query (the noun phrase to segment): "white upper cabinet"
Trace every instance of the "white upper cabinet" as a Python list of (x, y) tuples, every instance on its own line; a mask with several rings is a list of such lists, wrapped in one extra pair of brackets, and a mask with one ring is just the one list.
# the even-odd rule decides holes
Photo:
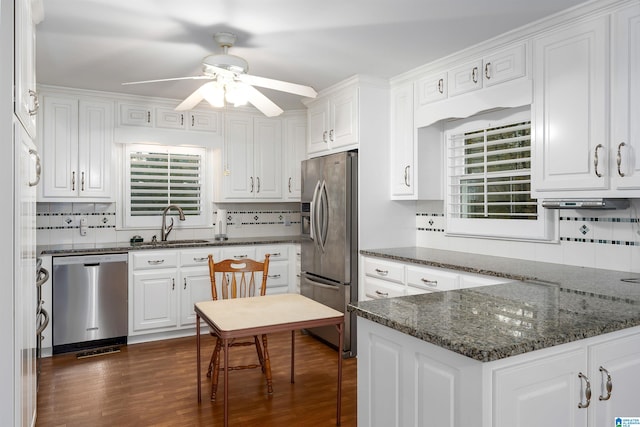
[(38, 96), (36, 90), (35, 57), (35, 24), (33, 18), (31, 7), (31, 1), (25, 0), (20, 1), (15, 1), (15, 103), (14, 107), (15, 113), (31, 138), (35, 138), (37, 125), (36, 118), (39, 106)]
[(118, 109), (119, 113), (118, 120), (118, 125), (123, 126), (148, 127), (153, 128), (198, 131), (202, 131), (221, 135), (220, 114), (215, 111), (196, 110), (188, 111), (176, 111), (173, 107), (166, 105), (153, 105), (144, 103), (128, 102), (118, 102)]
[[(535, 124), (535, 161), (532, 173), (533, 191), (550, 193), (571, 190), (597, 190), (606, 190), (609, 186), (608, 107), (609, 62), (608, 58), (609, 32), (608, 17), (600, 17), (544, 34), (533, 39), (534, 104), (531, 116)], [(579, 197), (576, 191), (567, 196)]]
[(416, 102), (418, 107), (429, 103), (446, 99), (448, 95), (448, 87), (447, 72), (441, 72), (418, 79), (416, 83)]
[(285, 160), (284, 175), (285, 180), (284, 185), (284, 199), (291, 201), (299, 201), (301, 194), (301, 163), (306, 157), (306, 148), (307, 122), (304, 114), (299, 114), (289, 117), (285, 117), (283, 121), (284, 139), (284, 156)]
[(612, 92), (612, 141), (610, 149), (610, 165), (613, 188), (623, 190), (635, 189), (640, 191), (640, 119), (640, 69), (640, 4), (636, 3), (612, 15), (613, 17), (612, 61), (613, 59)]
[(414, 137), (413, 114), (413, 84), (409, 83), (401, 86), (392, 88), (391, 93), (391, 148), (390, 152), (391, 172), (391, 199), (410, 197), (416, 194), (415, 171), (415, 160), (416, 146)]
[(43, 183), (39, 197), (44, 201), (71, 201), (77, 199), (103, 201), (113, 199), (111, 179), (111, 160), (113, 133), (113, 116), (114, 104), (110, 101), (93, 99), (89, 100), (46, 93), (43, 97), (43, 110), (41, 120), (40, 144), (43, 155)]
[(224, 157), (222, 199), (234, 201), (264, 199), (273, 200), (282, 198), (282, 123), (280, 119), (271, 119), (246, 115), (234, 115), (228, 114), (225, 119), (225, 152)]
[(308, 104), (308, 138), (307, 153), (320, 155), (331, 152), (357, 148), (359, 140), (359, 124), (358, 87), (354, 83), (326, 95), (322, 95)]

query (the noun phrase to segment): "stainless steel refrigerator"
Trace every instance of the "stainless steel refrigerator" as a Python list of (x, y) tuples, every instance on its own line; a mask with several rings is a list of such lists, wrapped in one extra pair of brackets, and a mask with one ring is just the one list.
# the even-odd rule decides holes
[[(357, 152), (344, 152), (302, 161), (301, 223), (303, 239), (301, 246), (301, 294), (345, 313), (344, 343), (342, 351), (345, 357), (356, 356), (356, 334), (355, 315), (347, 311), (347, 303), (357, 300), (357, 254), (358, 250), (357, 221), (357, 179), (358, 171)], [(309, 332), (337, 348), (338, 344), (338, 335), (334, 327), (310, 328)]]

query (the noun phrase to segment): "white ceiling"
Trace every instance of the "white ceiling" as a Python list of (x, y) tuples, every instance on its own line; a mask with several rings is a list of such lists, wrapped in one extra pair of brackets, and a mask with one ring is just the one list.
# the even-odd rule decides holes
[[(386, 78), (392, 77), (456, 51), (577, 4), (584, 0), (97, 0), (44, 0), (45, 20), (37, 26), (37, 77), (38, 83), (124, 93), (182, 99), (198, 87), (203, 81), (164, 82), (122, 87), (121, 82), (201, 75), (201, 59), (208, 54), (221, 52), (211, 36), (216, 32), (227, 31), (237, 34), (238, 40), (230, 52), (248, 60), (250, 74), (310, 85), (318, 91), (357, 73)], [(303, 108), (298, 96), (262, 89), (260, 90), (286, 110)]]

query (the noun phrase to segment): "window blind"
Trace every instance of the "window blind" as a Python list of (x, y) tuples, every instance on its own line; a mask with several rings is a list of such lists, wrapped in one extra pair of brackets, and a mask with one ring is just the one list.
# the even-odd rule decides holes
[(448, 146), (449, 187), (448, 196), (448, 214), (453, 218), (479, 218), (536, 220), (538, 216), (536, 200), (531, 198), (531, 122), (527, 121), (451, 135)]
[(182, 154), (163, 152), (154, 152), (136, 151), (130, 153), (130, 196), (131, 216), (148, 216), (161, 215), (164, 208), (171, 204), (175, 204), (181, 207), (186, 215), (200, 215), (201, 211), (202, 182), (201, 177), (202, 157), (197, 154)]

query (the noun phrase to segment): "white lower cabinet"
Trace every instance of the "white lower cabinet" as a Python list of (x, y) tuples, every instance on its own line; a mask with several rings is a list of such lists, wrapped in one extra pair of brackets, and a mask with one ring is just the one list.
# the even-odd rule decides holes
[[(287, 293), (294, 282), (291, 273), (289, 252), (292, 245), (274, 245), (206, 247), (178, 250), (170, 249), (137, 251), (129, 254), (129, 335), (133, 336), (159, 332), (169, 332), (194, 328), (196, 321), (194, 306), (196, 302), (210, 300), (212, 297), (207, 255), (212, 254), (215, 262), (225, 259), (250, 259), (263, 260), (266, 253), (270, 253), (270, 263), (266, 294)], [(260, 273), (255, 280), (258, 285), (262, 279)], [(218, 277), (217, 282), (218, 286), (222, 282)], [(222, 295), (219, 286), (217, 292)]]
[[(640, 380), (640, 326), (491, 362), (480, 362), (362, 318), (358, 318), (358, 423), (363, 426), (420, 426), (535, 427), (556, 425), (566, 427), (597, 427), (614, 425), (614, 417), (637, 416), (637, 386)], [(587, 402), (587, 381), (591, 391), (591, 399)], [(607, 390), (607, 380), (611, 382), (610, 395)]]

